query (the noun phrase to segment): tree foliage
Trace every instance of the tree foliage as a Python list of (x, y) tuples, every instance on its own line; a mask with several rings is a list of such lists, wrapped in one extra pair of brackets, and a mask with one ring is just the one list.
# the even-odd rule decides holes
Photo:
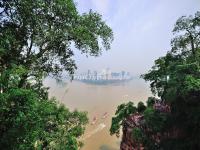
[(21, 80), (18, 86), (22, 87), (26, 86), (25, 82), (27, 78), (36, 78), (45, 76), (50, 74), (54, 76), (59, 76), (64, 70), (69, 72), (72, 76), (76, 67), (75, 63), (72, 57), (74, 55), (73, 50), (73, 46), (82, 52), (90, 55), (97, 56), (101, 54), (102, 48), (110, 49), (110, 44), (113, 39), (113, 34), (111, 29), (104, 22), (99, 14), (91, 10), (89, 13), (79, 14), (76, 8), (76, 6), (73, 0), (52, 0), (54, 1), (46, 0), (5, 0), (0, 2), (0, 72), (12, 68), (12, 64), (21, 65), (28, 71), (21, 76)]
[[(200, 12), (196, 12), (194, 16), (185, 17), (187, 16), (180, 17), (175, 24), (173, 31), (174, 37), (171, 42), (171, 49), (166, 55), (155, 60), (155, 64), (150, 71), (142, 76), (145, 80), (150, 82), (151, 92), (161, 98), (160, 103), (164, 103), (170, 106), (171, 110), (169, 114), (156, 111), (153, 107), (154, 103), (159, 100), (153, 97), (148, 99), (147, 104), (147, 108), (142, 114), (144, 117), (145, 125), (145, 129), (148, 129), (148, 133), (142, 128), (134, 130), (134, 136), (144, 145), (146, 149), (169, 149), (173, 150), (180, 149), (200, 149), (200, 143), (199, 145), (200, 137), (200, 75)], [(156, 141), (155, 136), (159, 134), (161, 136), (166, 137), (161, 139), (160, 137), (161, 141)], [(165, 136), (167, 132), (170, 136)], [(172, 135), (177, 132), (176, 136)]]
[(46, 99), (40, 100), (39, 96), (34, 92), (30, 90), (20, 89), (10, 89), (9, 91), (0, 95), (0, 133), (1, 137), (0, 142), (0, 147), (7, 149), (20, 149), (24, 150), (29, 149), (66, 149), (77, 150), (80, 143), (76, 139), (83, 134), (84, 130), (84, 126), (87, 122), (87, 116), (86, 112), (77, 112), (79, 111), (70, 112), (64, 105), (56, 104), (55, 99), (47, 100)]
[(146, 108), (146, 107), (143, 102), (139, 102), (137, 106), (137, 111), (140, 113), (144, 112)]
[(78, 139), (84, 132), (87, 121), (87, 112), (80, 112), (76, 110), (72, 112), (63, 105), (57, 103), (55, 99), (48, 99), (48, 87), (43, 86), (43, 79), (47, 76), (52, 76), (57, 78), (61, 77), (63, 71), (67, 71), (72, 77), (76, 67), (75, 61), (73, 59), (74, 53), (73, 49), (77, 49), (86, 55), (99, 56), (103, 49), (108, 50), (113, 40), (113, 33), (110, 27), (102, 20), (102, 16), (91, 10), (87, 13), (80, 14), (77, 10), (74, 0), (0, 0), (0, 94), (0, 147), (6, 149), (20, 149), (18, 150), (35, 149), (76, 150), (83, 145)]
[(200, 108), (200, 56), (200, 18), (200, 12), (198, 12), (193, 16), (188, 17), (184, 16), (179, 18), (176, 23), (173, 31), (175, 38), (171, 40), (172, 49), (168, 52), (166, 56), (160, 58), (155, 61), (155, 65), (147, 74), (143, 75), (144, 79), (151, 82), (151, 88), (153, 93), (161, 96), (162, 100), (169, 104), (171, 107), (171, 118), (168, 117), (167, 128), (164, 123), (161, 127), (165, 127), (165, 131), (169, 130), (170, 128), (174, 127), (181, 131), (185, 136), (174, 139), (167, 139), (161, 142), (161, 146), (165, 149), (199, 149), (200, 133), (199, 126), (200, 114), (199, 116)]
[(126, 117), (127, 117), (131, 114), (135, 113), (137, 110), (137, 108), (135, 107), (133, 102), (127, 102), (129, 103), (125, 104), (126, 103), (119, 105), (116, 111), (115, 116), (116, 117), (112, 117), (112, 122), (110, 130), (110, 134), (112, 135), (114, 134), (118, 137), (119, 137), (120, 131), (120, 129), (123, 123), (124, 119), (126, 119)]

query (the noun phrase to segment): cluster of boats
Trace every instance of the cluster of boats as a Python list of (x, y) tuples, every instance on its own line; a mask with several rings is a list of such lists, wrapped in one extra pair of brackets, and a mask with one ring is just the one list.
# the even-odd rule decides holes
[[(95, 125), (98, 120), (97, 116), (94, 116), (92, 120), (91, 125)], [(108, 112), (106, 112), (102, 115), (101, 119), (104, 119), (108, 117)]]

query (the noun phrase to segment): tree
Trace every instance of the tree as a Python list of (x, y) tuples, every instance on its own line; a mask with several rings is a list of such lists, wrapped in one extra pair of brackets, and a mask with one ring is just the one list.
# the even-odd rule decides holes
[[(187, 78), (193, 77), (198, 79), (199, 77), (199, 70), (200, 54), (199, 56), (200, 50), (199, 45), (200, 41), (200, 37), (199, 33), (200, 27), (200, 12), (197, 12), (194, 17), (190, 16), (187, 18), (184, 16), (178, 19), (175, 25), (173, 32), (176, 35), (174, 39), (171, 40), (172, 50), (168, 52), (166, 56), (160, 58), (155, 61), (155, 64), (149, 72), (149, 73), (143, 75), (142, 77), (146, 80), (151, 82), (151, 88), (153, 93), (163, 97), (167, 96), (166, 90), (170, 90), (173, 86), (178, 89), (174, 89), (175, 92), (177, 90), (184, 91), (182, 90), (188, 86), (181, 84), (181, 79), (182, 81), (186, 81), (186, 77)], [(173, 91), (171, 94), (174, 93)], [(195, 82), (198, 83), (198, 81)]]
[[(151, 90), (153, 94), (161, 98), (159, 99), (152, 97), (148, 98), (147, 107), (142, 113), (144, 120), (141, 128), (135, 128), (133, 131), (133, 136), (147, 149), (162, 149), (166, 150), (189, 149), (200, 149), (200, 128), (199, 130), (200, 122), (200, 74), (200, 12), (196, 12), (196, 15), (187, 17), (185, 16), (179, 18), (176, 23), (173, 32), (175, 36), (172, 40), (171, 43), (172, 48), (166, 55), (155, 60), (155, 64), (150, 71), (142, 76), (145, 80), (150, 82)], [(153, 107), (157, 104), (156, 103), (162, 104), (164, 106), (169, 106), (170, 108), (166, 112), (158, 111)]]
[(200, 49), (199, 45), (200, 41), (200, 12), (197, 12), (194, 17), (192, 16), (186, 17), (184, 16), (178, 19), (175, 25), (173, 32), (176, 36), (171, 42), (172, 47), (171, 51), (168, 52), (166, 56), (162, 57), (155, 61), (155, 65), (147, 74), (143, 75), (144, 79), (151, 82), (151, 88), (153, 93), (161, 96), (162, 100), (169, 104), (171, 107), (171, 117), (168, 121), (169, 126), (165, 129), (167, 130), (174, 127), (181, 131), (184, 136), (171, 140), (172, 139), (167, 139), (161, 142), (164, 149), (199, 149), (200, 131), (198, 127), (200, 118), (199, 111), (200, 113), (200, 101), (199, 103), (200, 95)]
[(58, 149), (77, 150), (81, 143), (76, 139), (84, 133), (85, 128), (84, 126), (88, 121), (86, 112), (79, 112), (77, 111), (71, 112), (63, 105), (57, 104), (56, 99), (46, 100), (44, 99), (41, 101), (39, 96), (34, 92), (30, 90), (20, 89), (12, 89), (7, 92), (0, 95), (0, 133), (1, 137), (0, 142), (0, 147), (7, 149), (18, 149), (22, 150), (31, 149)]
[(128, 104), (123, 104), (119, 105), (115, 114), (115, 117), (112, 117), (112, 121), (110, 130), (110, 134), (112, 135), (114, 134), (118, 137), (119, 137), (120, 131), (121, 125), (122, 127), (123, 122), (126, 118), (127, 117), (131, 114), (135, 113), (137, 110), (137, 109), (134, 105), (134, 103), (130, 102), (126, 103)]
[(76, 67), (75, 61), (72, 58), (74, 54), (73, 49), (77, 49), (86, 55), (99, 56), (103, 49), (110, 50), (110, 45), (113, 40), (113, 33), (110, 27), (108, 27), (99, 14), (90, 10), (89, 13), (79, 14), (73, 0), (0, 0), (0, 94), (0, 147), (7, 149), (17, 149), (21, 150), (30, 149), (56, 149), (76, 150), (83, 145), (78, 139), (84, 132), (87, 121), (87, 112), (80, 112), (76, 110), (71, 112), (63, 105), (57, 103), (55, 99), (48, 99), (48, 88), (43, 86), (43, 78), (50, 75), (57, 78), (61, 77), (62, 72), (67, 71), (72, 77)]
[[(112, 31), (101, 18), (101, 15), (91, 10), (89, 13), (79, 14), (76, 8), (76, 6), (73, 0), (55, 0), (51, 1), (49, 0), (45, 1), (41, 0), (5, 0), (0, 2), (0, 71), (1, 75), (3, 71), (8, 70), (14, 65), (22, 65), (26, 71), (20, 78), (20, 81), (18, 87), (26, 87), (26, 80), (29, 78), (40, 78), (48, 75), (52, 75), (58, 77), (64, 70), (69, 72), (72, 76), (76, 67), (75, 63), (72, 57), (74, 55), (73, 50), (73, 46), (82, 52), (93, 56), (97, 56), (101, 54), (102, 48), (110, 49), (110, 44), (113, 39), (113, 35)], [(6, 90), (6, 85), (5, 85), (2, 90)]]
[(140, 113), (144, 112), (146, 108), (146, 107), (143, 102), (139, 102), (137, 106), (137, 111)]

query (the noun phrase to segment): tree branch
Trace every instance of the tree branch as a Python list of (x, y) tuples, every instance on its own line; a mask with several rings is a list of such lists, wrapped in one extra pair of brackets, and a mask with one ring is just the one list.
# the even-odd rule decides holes
[(30, 39), (30, 48), (29, 46), (27, 54), (27, 58), (28, 60), (32, 49), (33, 43), (33, 34), (32, 32)]
[(0, 11), (0, 15), (1, 15), (5, 12), (5, 8), (1, 13)]
[(195, 56), (195, 52), (194, 41), (192, 34), (187, 27), (186, 30), (189, 34), (191, 46), (193, 55)]

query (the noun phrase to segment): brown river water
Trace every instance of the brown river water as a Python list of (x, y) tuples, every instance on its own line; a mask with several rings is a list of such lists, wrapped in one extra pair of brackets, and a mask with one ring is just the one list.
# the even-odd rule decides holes
[[(69, 108), (72, 110), (77, 109), (83, 111), (88, 111), (88, 116), (90, 121), (86, 128), (85, 134), (81, 138), (85, 145), (80, 150), (119, 150), (120, 144), (120, 137), (119, 139), (114, 135), (110, 136), (109, 130), (111, 123), (111, 119), (114, 114), (116, 109), (118, 105), (125, 102), (132, 101), (136, 104), (140, 101), (145, 102), (151, 94), (150, 90), (148, 87), (149, 85), (143, 81), (143, 79), (136, 78), (128, 83), (123, 83), (116, 85), (92, 85), (76, 81), (69, 82), (65, 84), (59, 84), (54, 80), (49, 78), (45, 80), (44, 84), (50, 87), (49, 92), (51, 96), (55, 96), (60, 102), (65, 104)], [(91, 124), (95, 116), (97, 119), (94, 125)], [(107, 113), (106, 117), (102, 116)]]

